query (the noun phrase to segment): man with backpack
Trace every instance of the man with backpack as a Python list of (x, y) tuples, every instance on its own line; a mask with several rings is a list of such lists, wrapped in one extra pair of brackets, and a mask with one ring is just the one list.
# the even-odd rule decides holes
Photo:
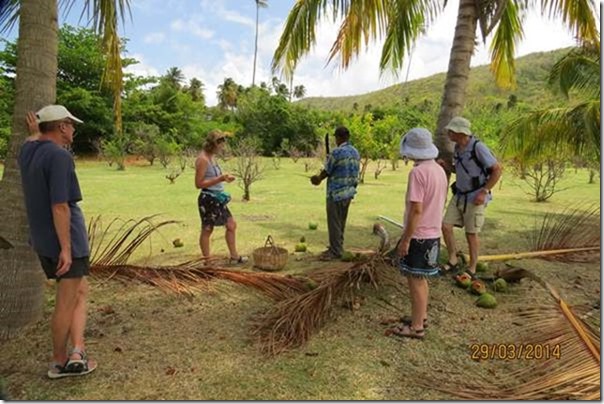
[(453, 194), (443, 220), (442, 230), (448, 252), (449, 262), (443, 267), (443, 271), (453, 273), (458, 271), (458, 263), (457, 250), (453, 230), (454, 226), (465, 229), (470, 255), (468, 271), (473, 279), (475, 275), (479, 248), (479, 240), (478, 235), (484, 223), (484, 215), (485, 207), (492, 198), (491, 191), (501, 177), (502, 168), (486, 145), (474, 137), (470, 130), (470, 122), (462, 117), (454, 117), (445, 128), (450, 139), (455, 142), (454, 159), (454, 166), (456, 177), (456, 181), (451, 187)]

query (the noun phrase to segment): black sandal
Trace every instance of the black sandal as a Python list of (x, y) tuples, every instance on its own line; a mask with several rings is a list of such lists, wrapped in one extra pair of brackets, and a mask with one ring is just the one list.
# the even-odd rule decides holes
[[(411, 326), (412, 322), (412, 317), (407, 315), (402, 317), (401, 318), (400, 320), (402, 324), (407, 326)], [(424, 329), (428, 328), (428, 321), (429, 320), (425, 319), (423, 321), (423, 327)]]
[(73, 375), (84, 375), (89, 373), (95, 370), (97, 366), (94, 361), (89, 361), (88, 356), (85, 351), (77, 348), (73, 348), (71, 355), (76, 354), (80, 356), (80, 359), (69, 359), (64, 367), (64, 371)]
[(457, 264), (452, 264), (450, 261), (440, 266), (440, 271), (441, 275), (452, 274), (457, 274), (458, 271), (459, 273), (460, 267), (460, 262), (455, 263)]
[(415, 329), (407, 325), (402, 326), (404, 327), (397, 327), (392, 330), (392, 334), (399, 337), (415, 339), (423, 340), (425, 337), (425, 329)]

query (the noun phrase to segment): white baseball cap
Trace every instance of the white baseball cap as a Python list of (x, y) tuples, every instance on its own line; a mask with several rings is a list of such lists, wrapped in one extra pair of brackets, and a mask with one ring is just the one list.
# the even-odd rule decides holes
[(424, 128), (413, 128), (406, 133), (401, 140), (400, 147), (400, 154), (402, 157), (406, 157), (413, 160), (426, 160), (435, 159), (439, 153), (437, 148), (432, 141), (432, 135), (430, 131)]
[(60, 105), (48, 105), (39, 110), (36, 114), (37, 119), (39, 123), (46, 122), (50, 122), (57, 121), (68, 118), (78, 123), (83, 123), (83, 121), (79, 119), (70, 113), (64, 106)]

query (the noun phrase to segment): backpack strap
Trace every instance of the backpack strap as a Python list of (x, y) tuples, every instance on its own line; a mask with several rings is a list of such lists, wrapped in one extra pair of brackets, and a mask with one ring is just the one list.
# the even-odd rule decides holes
[(476, 138), (471, 151), (471, 157), (470, 157), (480, 169), (486, 178), (487, 177), (489, 176), (487, 170), (484, 166), (484, 165), (480, 160), (477, 155), (476, 150), (477, 144), (481, 141), (477, 139)]

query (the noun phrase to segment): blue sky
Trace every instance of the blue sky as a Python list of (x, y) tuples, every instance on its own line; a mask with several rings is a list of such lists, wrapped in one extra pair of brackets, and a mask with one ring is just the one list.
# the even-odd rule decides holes
[[(127, 47), (129, 54), (141, 63), (128, 69), (140, 75), (160, 75), (173, 66), (179, 67), (188, 79), (196, 77), (204, 83), (206, 98), (210, 106), (216, 104), (216, 89), (225, 77), (232, 77), (237, 83), (251, 85), (254, 42), (255, 0), (131, 0), (132, 19), (127, 21), (121, 32), (129, 41)], [(337, 33), (338, 24), (327, 21), (318, 28), (316, 48), (299, 64), (293, 84), (305, 84), (308, 96), (325, 96), (348, 95), (377, 90), (405, 80), (407, 76), (407, 62), (397, 78), (391, 74), (380, 75), (378, 66), (381, 43), (373, 44), (344, 72), (335, 65), (325, 66), (329, 49)], [(411, 58), (408, 80), (446, 71), (459, 0), (449, 0), (446, 9), (417, 44)], [(256, 81), (270, 81), (270, 63), (286, 17), (295, 0), (268, 0), (269, 6), (260, 10), (259, 52)], [(529, 16), (525, 23), (525, 38), (517, 48), (517, 56), (537, 51), (550, 50), (574, 44), (572, 35), (561, 27), (561, 21), (545, 20), (536, 13)], [(480, 44), (473, 58), (472, 66), (488, 64), (488, 48)], [(66, 21), (79, 26), (79, 12), (77, 3)]]

